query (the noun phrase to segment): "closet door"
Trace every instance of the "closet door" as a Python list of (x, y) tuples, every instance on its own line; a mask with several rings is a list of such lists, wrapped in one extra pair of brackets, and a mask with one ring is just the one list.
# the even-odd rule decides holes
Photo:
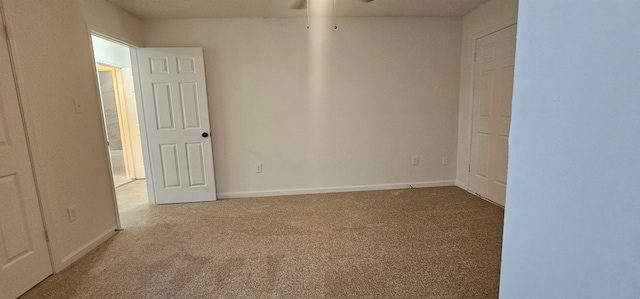
[(510, 127), (516, 38), (516, 26), (514, 25), (478, 39), (476, 46), (476, 55), (473, 102), (472, 137), (469, 190), (497, 203), (504, 206), (505, 200), (507, 179), (508, 141)]

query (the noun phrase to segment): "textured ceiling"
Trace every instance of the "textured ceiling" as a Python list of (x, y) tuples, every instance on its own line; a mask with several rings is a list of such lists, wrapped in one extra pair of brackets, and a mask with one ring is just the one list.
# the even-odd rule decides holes
[[(302, 17), (306, 16), (306, 10), (294, 10), (289, 8), (295, 0), (107, 0), (141, 19), (207, 18), (241, 18)], [(337, 6), (337, 15), (343, 17), (385, 17), (408, 16), (461, 16), (489, 0), (376, 0), (370, 3), (366, 4), (358, 0), (336, 0)], [(332, 1), (330, 0), (309, 0), (312, 10), (314, 1)]]

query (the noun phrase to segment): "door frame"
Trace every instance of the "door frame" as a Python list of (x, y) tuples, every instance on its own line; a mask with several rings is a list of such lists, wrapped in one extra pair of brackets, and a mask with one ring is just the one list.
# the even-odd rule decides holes
[[(149, 204), (156, 205), (155, 194), (153, 187), (153, 179), (151, 171), (150, 153), (147, 138), (147, 132), (145, 124), (144, 107), (142, 99), (141, 86), (139, 75), (137, 50), (137, 46), (103, 33), (96, 29), (90, 28), (88, 29), (90, 41), (92, 36), (96, 36), (123, 46), (129, 48), (133, 78), (134, 89), (136, 100), (137, 113), (139, 126), (145, 176)], [(117, 217), (117, 225), (118, 229), (122, 229), (120, 221), (114, 182), (111, 173), (111, 185), (113, 189), (113, 198), (114, 206)], [(91, 43), (91, 53), (95, 62), (93, 66), (95, 78), (95, 83), (98, 89), (98, 95), (101, 100), (98, 78), (98, 69), (92, 41)], [(103, 119), (102, 125), (103, 127), (103, 136), (105, 136), (105, 146), (106, 144), (106, 128), (104, 120), (104, 112), (101, 104), (100, 106)], [(109, 153), (107, 153), (108, 164), (111, 165), (111, 159)]]
[(471, 158), (473, 150), (473, 119), (475, 103), (475, 96), (476, 88), (475, 90), (476, 82), (475, 77), (476, 65), (476, 61), (475, 57), (477, 52), (476, 46), (479, 39), (480, 39), (515, 25), (517, 31), (517, 21), (511, 21), (501, 24), (501, 25), (482, 32), (473, 36), (472, 53), (473, 61), (470, 72), (473, 74), (471, 81), (470, 107), (468, 116), (469, 120), (468, 130), (469, 134), (468, 140), (469, 148), (467, 155), (468, 168), (467, 169), (467, 178), (465, 186), (467, 191), (485, 200), (498, 206), (505, 207), (483, 196), (470, 190), (469, 184), (470, 178), (470, 174)]

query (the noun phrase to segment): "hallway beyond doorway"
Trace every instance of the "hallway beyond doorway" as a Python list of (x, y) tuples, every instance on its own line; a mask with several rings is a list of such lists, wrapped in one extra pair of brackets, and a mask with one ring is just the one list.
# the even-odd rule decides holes
[(145, 215), (149, 212), (149, 206), (147, 191), (146, 180), (134, 180), (134, 181), (116, 188), (116, 193), (118, 205), (118, 209), (121, 217), (121, 224), (124, 229), (135, 226), (145, 225), (144, 224)]

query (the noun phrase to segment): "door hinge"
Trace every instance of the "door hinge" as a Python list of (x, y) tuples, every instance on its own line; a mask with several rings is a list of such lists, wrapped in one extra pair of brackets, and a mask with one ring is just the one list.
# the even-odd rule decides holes
[(46, 242), (49, 242), (49, 237), (48, 232), (46, 229), (44, 232)]
[(475, 63), (477, 58), (477, 53), (478, 52), (474, 53), (474, 59), (473, 57)]
[(468, 172), (472, 171), (471, 170), (471, 166), (469, 163), (468, 168)]

